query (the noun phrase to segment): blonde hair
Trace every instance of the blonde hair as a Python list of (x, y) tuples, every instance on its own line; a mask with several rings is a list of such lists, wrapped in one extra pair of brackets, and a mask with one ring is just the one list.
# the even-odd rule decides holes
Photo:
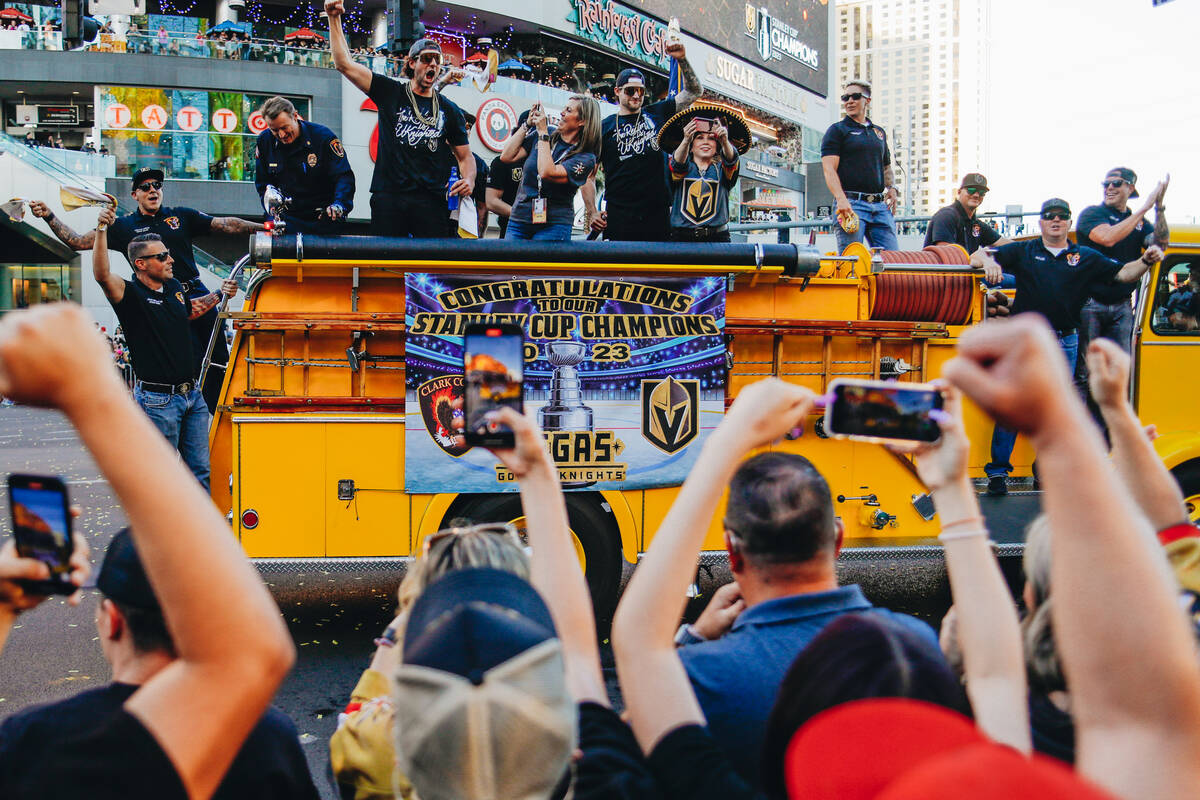
[(1052, 625), (1051, 568), (1050, 542), (1052, 533), (1046, 514), (1040, 514), (1027, 526), (1023, 565), (1027, 583), (1032, 593), (1033, 603), (1021, 625), (1028, 679), (1032, 690), (1046, 693), (1067, 690), (1058, 654)]
[[(574, 94), (567, 101), (578, 101), (581, 121), (581, 127), (570, 150), (571, 154), (584, 152), (593, 154), (599, 159), (601, 148), (601, 108), (598, 101), (585, 95)], [(556, 130), (554, 138), (561, 138)]]

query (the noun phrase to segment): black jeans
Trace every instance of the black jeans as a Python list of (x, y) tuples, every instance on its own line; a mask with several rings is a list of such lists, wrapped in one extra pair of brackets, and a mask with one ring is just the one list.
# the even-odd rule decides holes
[(665, 208), (648, 213), (637, 211), (626, 211), (610, 208), (607, 213), (607, 225), (603, 235), (605, 239), (613, 241), (655, 241), (664, 242), (670, 240), (669, 210)]
[(446, 198), (440, 194), (420, 191), (399, 193), (374, 193), (371, 199), (372, 218), (371, 234), (381, 236), (424, 238), (449, 238), (449, 211)]

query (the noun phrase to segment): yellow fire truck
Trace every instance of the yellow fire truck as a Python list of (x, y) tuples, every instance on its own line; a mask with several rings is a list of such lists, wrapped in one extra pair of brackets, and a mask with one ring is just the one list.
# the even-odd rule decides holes
[[(422, 539), (456, 518), (520, 520), (519, 497), (485, 458), (470, 471), (462, 453), (430, 444), (438, 435), (438, 408), (420, 405), (422, 395), (454, 383), (441, 348), (461, 332), (454, 315), (493, 320), (515, 293), (540, 313), (516, 316), (530, 334), (526, 360), (554, 370), (547, 407), (571, 393), (562, 388), (581, 374), (559, 372), (580, 348), (558, 344), (589, 328), (591, 356), (671, 377), (669, 351), (640, 346), (636, 325), (663, 325), (659, 334), (716, 342), (717, 357), (690, 399), (685, 382), (642, 381), (643, 418), (654, 390), (681, 408), (700, 397), (697, 429), (710, 430), (743, 385), (771, 375), (821, 391), (838, 376), (921, 382), (937, 377), (965, 327), (983, 322), (986, 303), (980, 277), (957, 246), (879, 253), (854, 244), (839, 257), (784, 244), (668, 245), (419, 240), (256, 235), (252, 243), (252, 274), (244, 310), (227, 314), (236, 336), (211, 432), (212, 494), (248, 555), (268, 568), (351, 571), (368, 564), (399, 565), (420, 551)], [(701, 437), (664, 448), (644, 418), (639, 430), (637, 387), (617, 382), (593, 384), (594, 406), (621, 395), (632, 423), (611, 425), (610, 460), (600, 465), (601, 426), (547, 435), (562, 470), (576, 545), (601, 614), (615, 603), (623, 570), (637, 561), (669, 508)], [(1158, 450), (1186, 490), (1193, 514), (1200, 491), (1200, 428), (1189, 397), (1200, 362), (1200, 332), (1174, 329), (1165, 310), (1171, 291), (1183, 291), (1191, 263), (1200, 267), (1200, 229), (1176, 230), (1168, 258), (1149, 275), (1138, 297), (1134, 397), (1143, 420), (1159, 424)], [(816, 417), (807, 436), (777, 446), (807, 456), (828, 478), (852, 549), (896, 555), (912, 548), (933, 550), (937, 528), (931, 503), (910, 462), (878, 446), (826, 437)], [(717, 314), (651, 322), (688, 304), (685, 282), (700, 281), (724, 294)], [(973, 475), (988, 461), (992, 423), (974, 408), (967, 409)], [(590, 314), (615, 298), (640, 302), (644, 314)], [(1029, 476), (1033, 453), (1022, 439), (1013, 454), (1016, 476)], [(724, 547), (718, 513), (704, 543), (712, 558)], [(645, 451), (648, 467), (640, 474), (635, 464), (616, 463), (625, 455)], [(657, 483), (637, 480), (661, 467), (668, 470)], [(413, 306), (419, 293), (436, 313)], [(558, 408), (552, 419), (578, 415)], [(417, 370), (430, 379), (414, 385)]]

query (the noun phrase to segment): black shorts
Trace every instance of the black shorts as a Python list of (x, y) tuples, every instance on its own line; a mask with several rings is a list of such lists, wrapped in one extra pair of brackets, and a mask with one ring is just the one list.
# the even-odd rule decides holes
[(371, 198), (372, 219), (371, 224), (371, 235), (420, 238), (446, 238), (450, 236), (448, 208), (446, 198), (438, 194), (426, 192), (405, 192), (401, 193), (374, 193)]
[(615, 241), (650, 241), (665, 242), (670, 238), (669, 209), (664, 208), (650, 211), (638, 210), (609, 209), (607, 213), (607, 224), (604, 234), (605, 239)]

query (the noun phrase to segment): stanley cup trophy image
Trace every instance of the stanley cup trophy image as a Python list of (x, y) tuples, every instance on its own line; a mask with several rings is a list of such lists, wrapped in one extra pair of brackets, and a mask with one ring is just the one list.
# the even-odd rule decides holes
[(555, 369), (550, 381), (548, 403), (539, 409), (538, 418), (543, 431), (591, 431), (593, 427), (593, 410), (582, 402), (581, 384), (576, 366), (587, 357), (587, 344), (579, 341), (552, 341), (545, 346), (547, 360)]

